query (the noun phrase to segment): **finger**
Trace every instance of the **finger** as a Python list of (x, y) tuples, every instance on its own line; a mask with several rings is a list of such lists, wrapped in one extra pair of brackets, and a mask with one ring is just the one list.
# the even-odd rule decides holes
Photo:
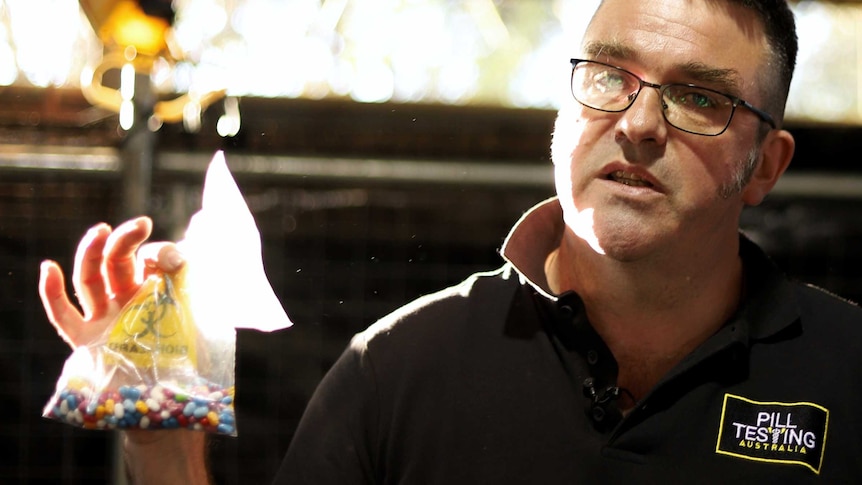
[(111, 229), (107, 224), (98, 224), (90, 229), (81, 240), (76, 251), (72, 282), (80, 305), (84, 313), (84, 319), (89, 319), (107, 304), (108, 295), (106, 293), (105, 282), (101, 274), (102, 252)]
[(136, 261), (135, 254), (138, 248), (150, 235), (152, 228), (152, 221), (147, 217), (140, 217), (125, 222), (116, 228), (107, 239), (103, 252), (102, 272), (106, 282), (108, 293), (113, 295), (121, 305), (136, 291), (140, 283), (136, 278)]
[(52, 261), (44, 261), (40, 267), (39, 294), (48, 319), (62, 338), (74, 348), (80, 344), (77, 338), (84, 323), (82, 316), (69, 299), (65, 290), (65, 283), (62, 271), (57, 263)]
[(185, 260), (175, 243), (167, 242), (156, 242), (143, 245), (138, 252), (138, 266), (144, 271), (143, 276), (145, 277), (156, 272), (173, 273), (177, 271), (185, 264)]

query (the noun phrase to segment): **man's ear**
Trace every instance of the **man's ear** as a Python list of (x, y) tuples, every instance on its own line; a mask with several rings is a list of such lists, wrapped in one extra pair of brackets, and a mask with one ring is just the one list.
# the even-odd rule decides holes
[(758, 164), (753, 173), (749, 182), (743, 190), (742, 195), (742, 201), (747, 205), (753, 206), (759, 204), (772, 189), (780, 177), (788, 167), (795, 149), (795, 140), (789, 132), (784, 130), (771, 130), (761, 145), (761, 157)]

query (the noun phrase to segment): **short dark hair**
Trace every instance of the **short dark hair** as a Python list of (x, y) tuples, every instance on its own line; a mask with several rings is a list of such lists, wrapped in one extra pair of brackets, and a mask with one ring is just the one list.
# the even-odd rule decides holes
[(771, 53), (772, 74), (777, 76), (774, 83), (762, 82), (764, 90), (763, 94), (766, 105), (765, 109), (776, 117), (779, 122), (783, 121), (785, 107), (795, 67), (798, 48), (798, 41), (794, 16), (786, 0), (728, 0), (756, 12), (763, 25), (764, 31)]
[[(786, 0), (706, 0), (714, 3), (729, 2), (750, 10), (754, 11), (762, 24), (770, 52), (769, 71), (765, 74), (760, 83), (765, 104), (763, 108), (774, 116), (779, 125), (782, 123), (787, 99), (795, 67), (798, 48), (798, 42), (794, 16)], [(601, 0), (600, 6), (605, 1)]]

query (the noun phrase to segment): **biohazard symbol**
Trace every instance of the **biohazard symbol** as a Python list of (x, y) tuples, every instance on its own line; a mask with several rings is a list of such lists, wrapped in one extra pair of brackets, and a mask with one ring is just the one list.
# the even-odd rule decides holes
[(768, 427), (766, 431), (772, 435), (772, 443), (777, 445), (780, 435), (786, 432), (788, 428), (780, 427)]
[(139, 339), (151, 334), (155, 337), (161, 339), (165, 339), (176, 335), (177, 330), (169, 334), (160, 333), (159, 328), (170, 310), (176, 309), (177, 303), (172, 295), (173, 291), (173, 285), (170, 279), (165, 278), (165, 290), (163, 293), (156, 288), (154, 296), (148, 297), (143, 303), (130, 307), (140, 313), (139, 321), (144, 325), (144, 329), (135, 333), (130, 333), (124, 329), (125, 333), (135, 339)]

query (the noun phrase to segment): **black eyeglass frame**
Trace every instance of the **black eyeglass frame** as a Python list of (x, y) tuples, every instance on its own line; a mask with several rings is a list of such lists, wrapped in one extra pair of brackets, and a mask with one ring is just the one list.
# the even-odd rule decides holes
[[(664, 104), (662, 106), (662, 114), (666, 122), (671, 126), (681, 131), (702, 136), (719, 136), (725, 132), (731, 123), (737, 107), (741, 106), (745, 107), (773, 129), (777, 129), (777, 124), (771, 115), (738, 97), (712, 89), (693, 84), (679, 83), (657, 84), (646, 81), (633, 73), (621, 67), (594, 60), (574, 58), (570, 59), (572, 66), (570, 85), (570, 91), (575, 100), (587, 107), (598, 111), (614, 113), (623, 112), (630, 108), (636, 100), (644, 86), (653, 88), (658, 90), (663, 101), (666, 89), (675, 86), (682, 86), (694, 88), (718, 94), (731, 100), (731, 112), (726, 124), (717, 134), (706, 134), (683, 129), (668, 121)], [(639, 86), (634, 96), (630, 98), (629, 102), (624, 108), (616, 110), (603, 109), (588, 105), (577, 98), (574, 93), (574, 75), (576, 67), (583, 63), (598, 64), (621, 71), (638, 80)]]

